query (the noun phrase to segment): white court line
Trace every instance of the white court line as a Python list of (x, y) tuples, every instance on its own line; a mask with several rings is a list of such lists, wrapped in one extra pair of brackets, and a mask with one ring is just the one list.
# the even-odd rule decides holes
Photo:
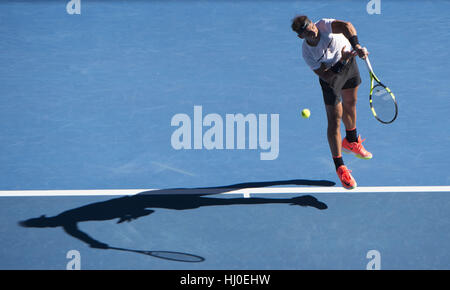
[[(179, 194), (194, 194), (194, 193), (205, 194), (217, 192), (216, 194), (242, 194), (247, 198), (252, 194), (297, 193), (295, 194), (312, 193), (381, 193), (385, 192), (392, 193), (411, 192), (409, 193), (420, 192), (450, 192), (450, 186), (381, 186), (377, 187), (358, 187), (352, 190), (347, 190), (341, 187), (271, 187), (247, 188), (235, 190), (223, 191), (217, 191), (217, 189), (179, 189)], [(98, 190), (20, 190), (0, 191), (0, 197), (25, 197), (62, 196), (118, 196), (135, 195), (143, 192), (156, 191), (160, 189), (102, 189)], [(161, 195), (171, 191), (171, 189), (163, 189)], [(177, 193), (178, 190), (172, 190), (172, 194)]]

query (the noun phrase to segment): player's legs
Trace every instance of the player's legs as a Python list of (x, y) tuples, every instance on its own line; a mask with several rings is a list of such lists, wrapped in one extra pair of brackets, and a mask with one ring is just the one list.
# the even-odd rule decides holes
[(352, 189), (356, 187), (356, 182), (350, 173), (351, 171), (344, 165), (341, 153), (341, 142), (340, 125), (342, 117), (343, 111), (343, 107), (341, 102), (334, 105), (326, 105), (327, 118), (328, 122), (327, 131), (327, 136), (329, 145), (333, 158), (338, 176), (341, 181), (344, 188), (348, 189)]
[(357, 93), (359, 86), (355, 86), (357, 87), (342, 90), (342, 108), (343, 106), (342, 120), (345, 126), (346, 130), (352, 130), (356, 128), (356, 115)]
[(357, 135), (356, 128), (356, 113), (357, 93), (359, 86), (354, 86), (356, 87), (350, 88), (342, 89), (342, 98), (343, 108), (342, 119), (346, 129), (346, 136), (342, 142), (342, 147), (345, 152), (352, 153), (359, 158), (364, 159), (372, 159), (372, 154), (366, 150), (362, 144), (361, 138)]
[(324, 81), (320, 80), (327, 116), (327, 136), (328, 142), (335, 166), (337, 175), (341, 181), (344, 188), (351, 189), (357, 187), (356, 182), (350, 173), (351, 171), (347, 169), (342, 158), (342, 145), (340, 129), (340, 125), (343, 115), (343, 106), (340, 91), (337, 90), (331, 87)]
[(341, 142), (340, 123), (342, 118), (343, 112), (342, 102), (337, 103), (339, 104), (333, 105), (326, 105), (326, 110), (328, 123), (327, 130), (327, 136), (330, 149), (333, 157), (341, 156)]

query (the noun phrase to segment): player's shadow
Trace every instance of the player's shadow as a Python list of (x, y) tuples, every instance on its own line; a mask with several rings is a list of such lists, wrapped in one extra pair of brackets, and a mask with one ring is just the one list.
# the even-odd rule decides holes
[[(336, 183), (326, 180), (289, 180), (283, 181), (244, 183), (218, 187), (194, 188), (179, 188), (148, 191), (131, 196), (127, 196), (94, 203), (65, 211), (53, 217), (48, 217), (44, 215), (19, 222), (20, 226), (37, 228), (56, 227), (62, 227), (66, 233), (86, 243), (93, 248), (124, 250), (135, 252), (140, 251), (110, 247), (106, 244), (93, 238), (78, 228), (78, 222), (95, 221), (102, 221), (118, 219), (117, 223), (128, 222), (154, 213), (156, 208), (179, 210), (187, 210), (207, 206), (267, 204), (284, 204), (313, 207), (320, 210), (327, 209), (327, 205), (310, 195), (287, 198), (246, 198), (240, 197), (236, 198), (206, 197), (210, 195), (220, 194), (239, 189), (285, 185), (332, 186)], [(205, 260), (201, 256), (199, 261)]]

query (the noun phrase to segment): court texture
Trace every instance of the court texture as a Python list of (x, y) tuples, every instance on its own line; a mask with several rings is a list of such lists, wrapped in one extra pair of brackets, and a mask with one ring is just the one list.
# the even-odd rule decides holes
[[(368, 14), (367, 1), (207, 1), (81, 0), (80, 14), (64, 0), (4, 1), (0, 5), (0, 269), (64, 269), (78, 266), (82, 269), (276, 269), (450, 269), (450, 265), (449, 82), (449, 1), (380, 1), (380, 13)], [(358, 183), (358, 190), (343, 190), (335, 172), (326, 137), (326, 115), (318, 79), (301, 58), (301, 42), (291, 30), (291, 21), (298, 14), (307, 14), (311, 19), (332, 18), (353, 22), (361, 42), (369, 51), (374, 72), (396, 93), (400, 114), (395, 122), (387, 126), (376, 121), (369, 110), (369, 74), (362, 60), (357, 60), (363, 82), (359, 88), (357, 128), (374, 159), (364, 161), (347, 154), (342, 157)], [(303, 107), (312, 110), (310, 119), (300, 117)], [(237, 127), (244, 117), (244, 129)]]

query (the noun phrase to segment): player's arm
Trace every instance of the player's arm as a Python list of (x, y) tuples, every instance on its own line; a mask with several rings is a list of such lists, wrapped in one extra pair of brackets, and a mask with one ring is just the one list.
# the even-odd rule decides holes
[(342, 33), (349, 41), (353, 48), (357, 53), (359, 57), (363, 58), (368, 55), (368, 53), (359, 43), (357, 35), (357, 32), (354, 26), (349, 22), (339, 20), (335, 20), (331, 23), (332, 31), (332, 32), (337, 34)]

